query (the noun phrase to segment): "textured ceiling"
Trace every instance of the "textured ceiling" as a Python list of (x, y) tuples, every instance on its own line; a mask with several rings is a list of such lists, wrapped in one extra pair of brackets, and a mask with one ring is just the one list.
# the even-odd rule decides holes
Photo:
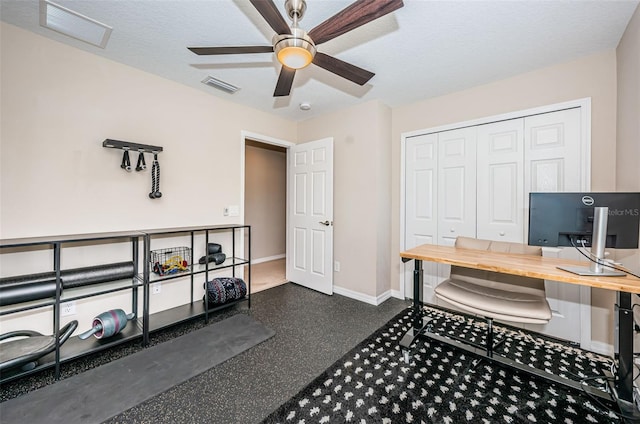
[[(95, 54), (156, 74), (220, 97), (293, 120), (299, 120), (377, 98), (392, 107), (456, 91), (616, 47), (638, 4), (637, 0), (613, 1), (596, 0), (582, 1), (563, 0), (487, 1), (442, 1), (406, 0), (403, 8), (319, 46), (321, 51), (377, 74), (362, 88), (314, 65), (297, 72), (290, 97), (272, 98), (280, 66), (272, 54), (258, 54), (215, 56), (198, 56), (187, 50), (186, 46), (270, 45), (273, 31), (247, 0), (163, 0), (159, 1), (61, 0), (57, 3), (113, 27), (112, 37), (104, 50), (39, 26), (39, 2), (35, 0), (1, 0), (0, 18), (4, 21)], [(353, 1), (323, 0), (307, 0), (307, 12), (299, 25), (307, 31), (349, 5)], [(228, 94), (200, 83), (208, 74), (242, 88), (234, 94)], [(299, 103), (311, 103), (311, 111), (300, 111)], [(284, 17), (283, 0), (274, 0)]]

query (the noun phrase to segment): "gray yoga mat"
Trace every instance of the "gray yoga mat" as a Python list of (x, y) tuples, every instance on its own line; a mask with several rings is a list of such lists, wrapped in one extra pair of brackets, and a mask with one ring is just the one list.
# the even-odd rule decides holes
[(0, 404), (0, 420), (2, 424), (23, 423), (99, 423), (179, 384), (272, 337), (275, 333), (245, 314), (237, 314), (225, 320), (109, 363)]

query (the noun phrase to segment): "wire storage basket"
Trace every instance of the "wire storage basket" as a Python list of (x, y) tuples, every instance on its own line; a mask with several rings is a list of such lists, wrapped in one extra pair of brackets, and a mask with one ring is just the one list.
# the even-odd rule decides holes
[(187, 247), (172, 247), (174, 248), (169, 248), (154, 250), (150, 251), (150, 263), (151, 271), (161, 276), (169, 275), (177, 273), (189, 271), (192, 263), (192, 255), (191, 248)]

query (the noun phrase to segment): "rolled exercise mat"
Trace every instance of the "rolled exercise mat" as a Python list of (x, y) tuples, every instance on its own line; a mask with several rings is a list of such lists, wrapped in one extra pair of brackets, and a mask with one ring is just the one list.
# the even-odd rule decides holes
[(55, 273), (49, 272), (43, 273), (11, 277), (0, 279), (0, 306), (8, 305), (42, 299), (51, 298), (55, 297), (56, 287)]
[[(55, 271), (42, 273), (10, 277), (0, 279), (0, 306), (54, 297), (56, 288)], [(67, 289), (80, 287), (88, 285), (134, 277), (135, 273), (133, 261), (116, 263), (66, 270), (61, 271), (62, 288)]]
[[(213, 280), (206, 282), (205, 288), (207, 291), (208, 302), (210, 306), (222, 304), (234, 300), (240, 299), (246, 296), (247, 292), (247, 287), (245, 282), (241, 278), (224, 277), (219, 278), (214, 278)], [(205, 299), (203, 295), (203, 300)]]

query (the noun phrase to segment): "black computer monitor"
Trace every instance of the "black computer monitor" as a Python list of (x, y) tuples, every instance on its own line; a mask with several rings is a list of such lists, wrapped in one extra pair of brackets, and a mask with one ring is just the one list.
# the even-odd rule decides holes
[(604, 192), (582, 193), (555, 192), (551, 193), (530, 193), (529, 204), (529, 245), (558, 247), (562, 246), (583, 245), (591, 248), (595, 207), (608, 207), (608, 219), (606, 235), (606, 247), (621, 249), (638, 249), (638, 240), (640, 228), (640, 193)]
[(556, 247), (568, 246), (581, 247), (592, 247), (591, 252), (592, 266), (586, 270), (582, 267), (559, 267), (565, 270), (583, 275), (622, 275), (609, 269), (604, 269), (604, 248), (629, 249), (638, 249), (640, 226), (640, 193), (630, 192), (604, 192), (580, 193), (555, 192), (551, 193), (530, 193), (529, 204), (529, 232), (528, 245)]

